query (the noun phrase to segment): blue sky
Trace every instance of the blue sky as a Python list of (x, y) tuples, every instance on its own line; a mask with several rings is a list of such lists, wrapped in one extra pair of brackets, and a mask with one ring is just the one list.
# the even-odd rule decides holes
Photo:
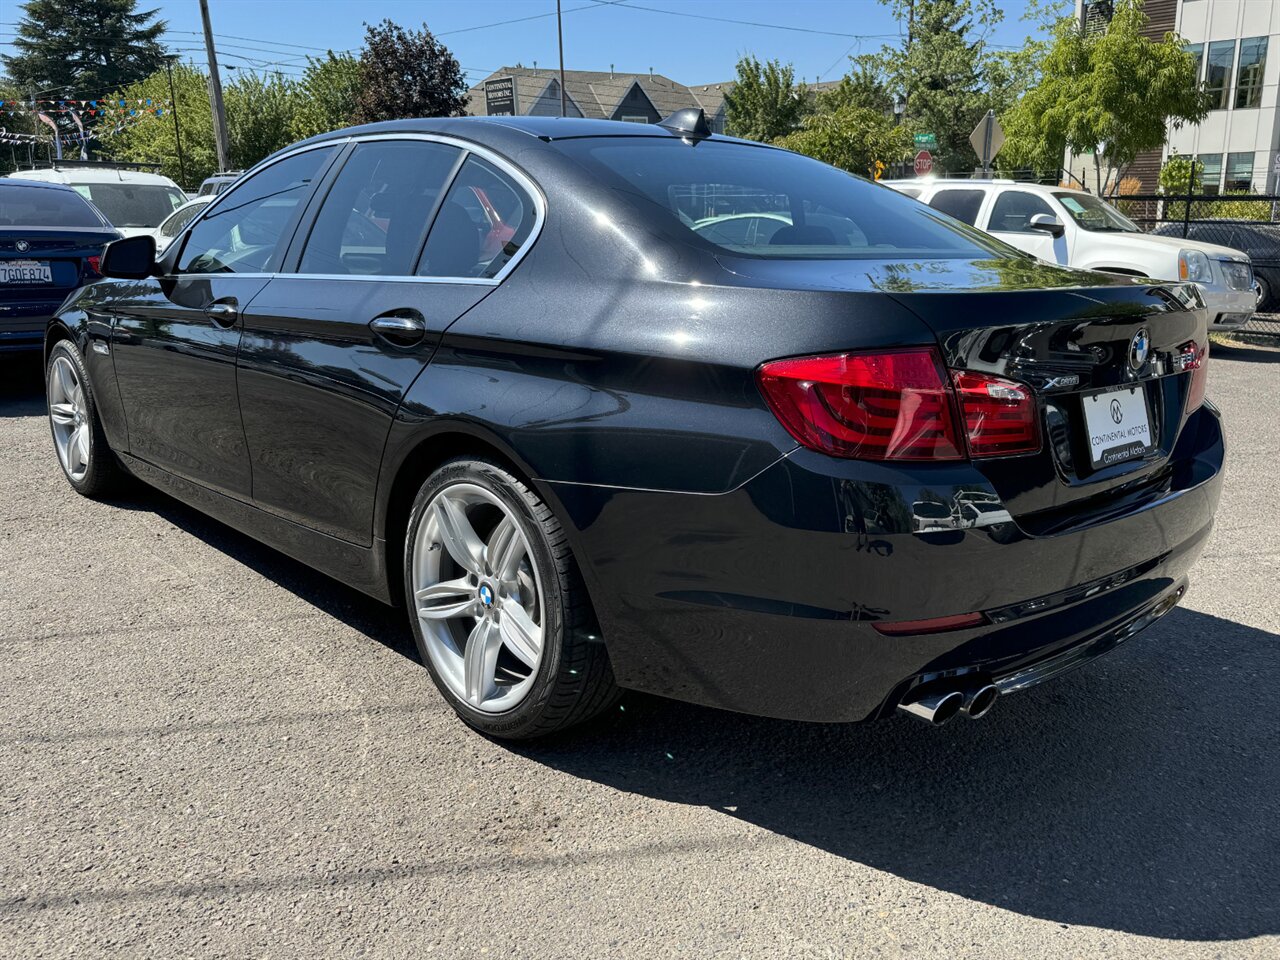
[[(851, 53), (872, 51), (898, 37), (898, 27), (889, 10), (874, 0), (623, 0), (622, 4), (593, 0), (563, 0), (566, 68), (608, 70), (612, 62), (620, 71), (643, 72), (651, 68), (689, 85), (732, 78), (737, 59), (746, 52), (793, 62), (801, 79), (839, 78)], [(362, 22), (388, 18), (407, 26), (425, 22), (459, 59), (473, 84), (493, 69), (518, 62), (550, 69), (557, 64), (555, 16), (527, 19), (555, 11), (555, 0), (366, 0), (210, 0), (211, 16), (222, 63), (248, 69), (283, 60), (270, 68), (296, 74), (308, 48), (358, 49), (363, 35)], [(157, 6), (170, 25), (169, 44), (202, 61), (198, 0), (142, 0), (142, 9)], [(989, 38), (996, 44), (1021, 46), (1033, 26), (1020, 21), (1026, 0), (1001, 3), (1006, 17)], [(16, 20), (17, 2), (4, 2), (0, 21)], [(13, 34), (0, 33), (0, 42)]]

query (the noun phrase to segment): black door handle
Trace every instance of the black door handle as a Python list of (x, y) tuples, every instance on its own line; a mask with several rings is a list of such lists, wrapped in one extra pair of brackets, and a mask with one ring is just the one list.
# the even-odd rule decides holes
[(235, 324), (239, 316), (237, 303), (233, 300), (215, 302), (205, 307), (204, 314), (217, 326), (225, 329)]
[(412, 309), (392, 311), (374, 318), (369, 324), (372, 330), (392, 343), (401, 346), (410, 346), (422, 340), (426, 333), (426, 322), (418, 311)]

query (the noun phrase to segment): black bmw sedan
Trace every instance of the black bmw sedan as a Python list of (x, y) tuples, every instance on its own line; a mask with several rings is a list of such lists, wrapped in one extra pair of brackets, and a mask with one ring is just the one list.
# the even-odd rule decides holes
[(653, 127), (576, 119), (474, 118), (387, 122), (316, 137), (269, 157), (206, 208), (156, 263), (147, 237), (109, 246), (100, 280), (69, 299), (47, 330), (49, 410), (60, 465), (78, 492), (97, 497), (126, 471), (371, 596), (405, 605), (419, 651), (441, 693), (468, 724), (513, 739), (552, 732), (600, 712), (624, 687), (749, 713), (819, 721), (861, 721), (904, 711), (935, 723), (986, 713), (995, 701), (1111, 650), (1175, 606), (1211, 530), (1225, 455), (1218, 411), (1206, 400), (1207, 316), (1194, 288), (1047, 266), (894, 191), (780, 149), (711, 135), (692, 111)]
[(0, 181), (0, 351), (40, 351), (50, 318), (71, 291), (82, 284), (99, 278), (99, 262), (105, 245), (121, 236), (97, 209), (72, 188), (61, 185), (3, 177)]

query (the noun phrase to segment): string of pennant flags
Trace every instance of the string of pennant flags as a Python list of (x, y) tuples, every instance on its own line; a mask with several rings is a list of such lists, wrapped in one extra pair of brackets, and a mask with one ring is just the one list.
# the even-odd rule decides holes
[(116, 98), (85, 100), (0, 100), (0, 115), (70, 114), (91, 117), (136, 116), (147, 114), (161, 116), (171, 109), (171, 101), (148, 98), (126, 99)]
[[(144, 118), (138, 117), (118, 122), (109, 127), (102, 126), (89, 130), (82, 129), (72, 132), (58, 131), (59, 139), (65, 144), (82, 144), (92, 140), (100, 140), (117, 134), (138, 124)], [(51, 140), (51, 135), (11, 132), (0, 126), (0, 143), (9, 144), (27, 144), (42, 143)]]

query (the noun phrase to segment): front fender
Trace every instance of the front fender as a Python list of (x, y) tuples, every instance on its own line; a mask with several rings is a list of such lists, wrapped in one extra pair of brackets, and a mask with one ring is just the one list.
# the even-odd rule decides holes
[(111, 349), (112, 315), (101, 308), (103, 293), (101, 287), (111, 285), (107, 280), (76, 289), (71, 293), (51, 318), (45, 334), (44, 353), (46, 364), (50, 349), (55, 341), (67, 336), (74, 342), (82, 355), (100, 420), (111, 448), (119, 452), (127, 452), (129, 448), (127, 423), (117, 381)]

